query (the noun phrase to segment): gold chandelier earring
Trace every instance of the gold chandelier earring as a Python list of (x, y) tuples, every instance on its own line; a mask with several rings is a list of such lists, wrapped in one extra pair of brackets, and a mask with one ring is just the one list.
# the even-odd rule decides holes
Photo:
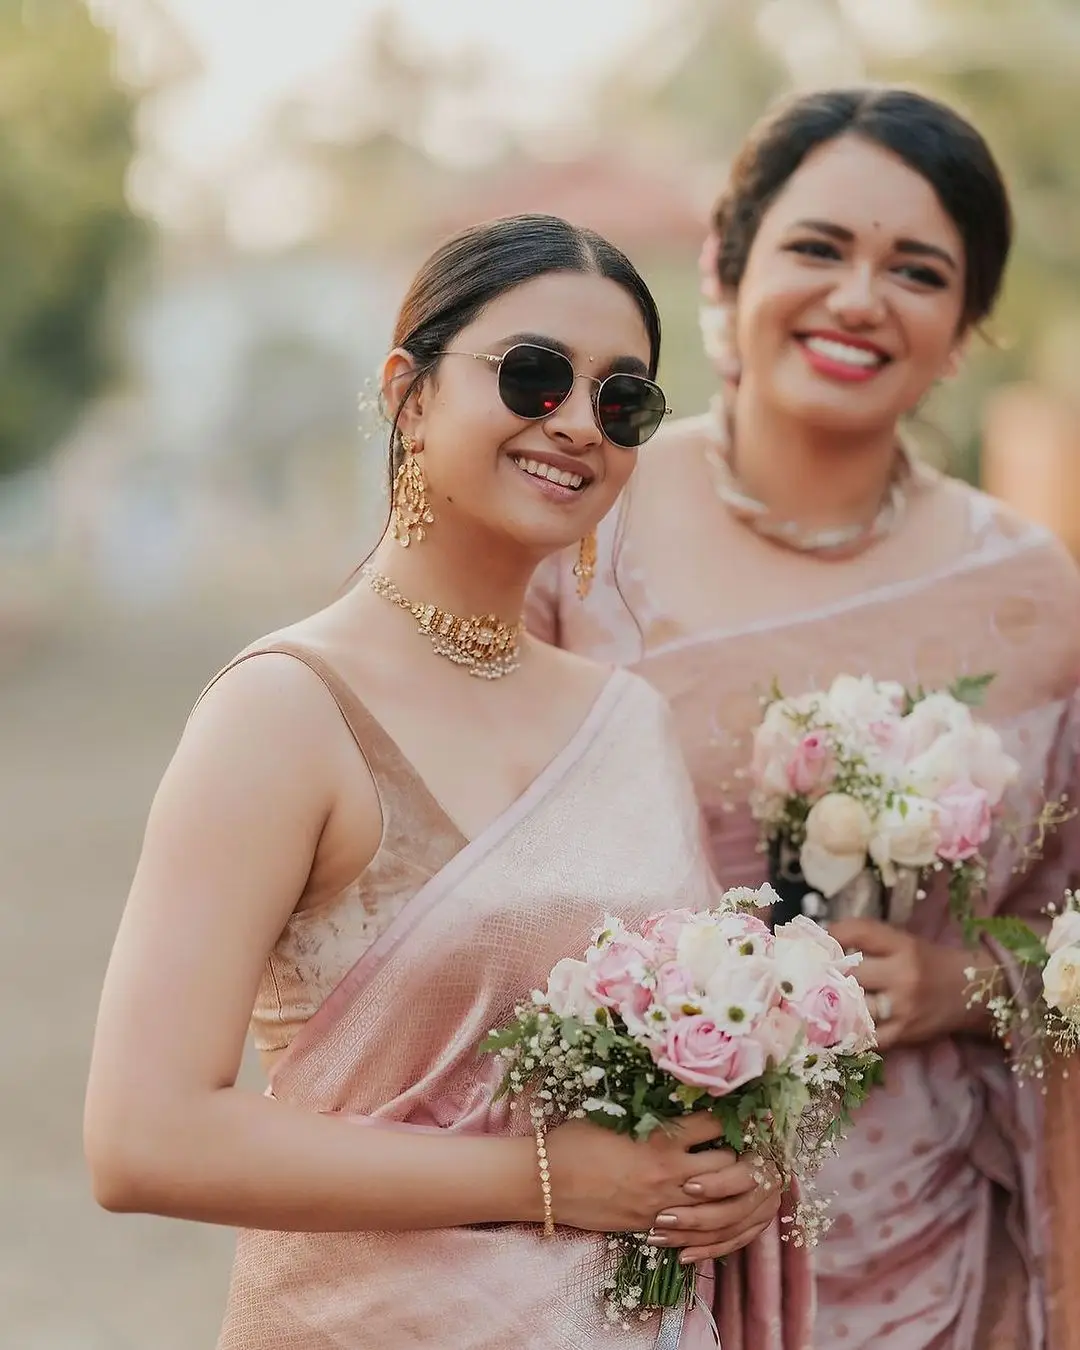
[(590, 591), (595, 574), (597, 559), (597, 539), (595, 531), (591, 531), (580, 540), (578, 558), (572, 571), (577, 580), (577, 593), (580, 599), (584, 600)]
[(416, 441), (403, 433), (400, 438), (403, 455), (402, 461), (395, 475), (392, 499), (390, 534), (402, 547), (408, 547), (414, 536), (418, 542), (425, 538), (425, 527), (435, 522), (426, 495), (426, 486), (422, 470), (415, 452)]

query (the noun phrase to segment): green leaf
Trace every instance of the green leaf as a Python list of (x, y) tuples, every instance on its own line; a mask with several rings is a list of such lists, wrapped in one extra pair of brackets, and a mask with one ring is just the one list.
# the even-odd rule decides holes
[(682, 1083), (675, 1089), (674, 1094), (680, 1103), (690, 1110), (706, 1095), (706, 1090), (699, 1086)]
[(645, 1113), (637, 1122), (634, 1127), (633, 1134), (640, 1140), (645, 1140), (657, 1129), (661, 1127), (662, 1122), (659, 1117), (651, 1113)]
[(923, 686), (919, 684), (911, 691), (906, 692), (905, 702), (903, 712), (905, 716), (909, 715), (916, 705), (925, 699), (927, 695)]
[(510, 1048), (519, 1043), (523, 1035), (522, 1028), (516, 1024), (490, 1033), (481, 1043), (479, 1049), (481, 1054), (496, 1053), (506, 1048)]
[(744, 1129), (736, 1113), (726, 1115), (723, 1121), (724, 1129), (724, 1141), (735, 1153), (741, 1153), (744, 1148)]
[(561, 1021), (560, 1032), (561, 1038), (566, 1041), (569, 1046), (576, 1046), (581, 1039), (583, 1030), (581, 1023), (575, 1018), (566, 1018)]
[(984, 934), (1015, 955), (1020, 962), (1042, 968), (1048, 962), (1049, 954), (1041, 937), (1016, 916), (996, 916), (972, 920), (972, 928)]
[(948, 689), (949, 694), (958, 701), (972, 708), (980, 707), (984, 700), (986, 691), (996, 677), (995, 671), (973, 676), (963, 676), (957, 679)]

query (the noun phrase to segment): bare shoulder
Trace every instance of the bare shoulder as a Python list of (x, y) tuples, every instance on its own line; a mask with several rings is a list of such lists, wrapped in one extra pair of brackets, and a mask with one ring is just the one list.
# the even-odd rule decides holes
[(977, 539), (986, 539), (1017, 547), (1032, 557), (1049, 584), (1063, 588), (1065, 594), (1080, 597), (1080, 566), (1061, 538), (1045, 525), (1024, 516), (1007, 503), (961, 480), (950, 478), (943, 481), (943, 488), (967, 517), (973, 534)]
[(662, 716), (666, 716), (667, 702), (654, 686), (635, 672), (609, 662), (603, 662), (537, 641), (531, 644), (530, 657), (534, 657), (539, 668), (538, 679), (552, 695), (579, 698), (586, 703), (595, 701), (609, 684), (616, 680), (625, 692), (643, 705), (657, 710)]
[(533, 668), (533, 679), (547, 690), (549, 695), (588, 698), (590, 694), (598, 694), (613, 674), (613, 666), (553, 645), (531, 637), (528, 646), (528, 659)]
[(191, 712), (183, 739), (217, 743), (233, 752), (242, 745), (267, 755), (285, 756), (294, 764), (328, 763), (328, 750), (341, 745), (341, 713), (332, 694), (316, 671), (296, 655), (276, 648), (287, 646), (320, 655), (321, 631), (316, 620), (306, 620), (294, 626), (263, 637), (248, 645), (212, 679)]
[(654, 466), (670, 465), (671, 456), (699, 456), (710, 439), (711, 418), (707, 413), (694, 416), (681, 418), (667, 424), (650, 440), (641, 452), (638, 473), (655, 471)]

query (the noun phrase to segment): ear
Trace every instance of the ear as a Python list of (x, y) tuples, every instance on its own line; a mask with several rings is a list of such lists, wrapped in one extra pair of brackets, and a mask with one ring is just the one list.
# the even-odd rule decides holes
[(961, 372), (966, 361), (970, 343), (970, 330), (957, 339), (946, 361), (941, 378), (947, 380), (956, 378)]
[(419, 431), (422, 418), (424, 389), (423, 382), (410, 390), (416, 377), (418, 368), (415, 358), (403, 348), (395, 348), (386, 358), (383, 364), (380, 377), (380, 387), (383, 404), (391, 421), (397, 416), (400, 432), (420, 441)]

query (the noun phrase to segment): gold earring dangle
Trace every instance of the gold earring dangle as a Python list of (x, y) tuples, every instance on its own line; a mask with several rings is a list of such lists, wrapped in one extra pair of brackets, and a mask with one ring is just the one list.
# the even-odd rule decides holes
[(414, 536), (418, 542), (425, 538), (425, 527), (435, 522), (426, 495), (424, 476), (415, 452), (416, 441), (403, 433), (400, 438), (403, 452), (403, 459), (395, 475), (390, 530), (391, 536), (403, 547), (408, 547)]
[(590, 591), (595, 573), (597, 558), (597, 539), (595, 531), (591, 531), (580, 540), (578, 558), (572, 571), (577, 580), (577, 593), (580, 599), (584, 600)]

